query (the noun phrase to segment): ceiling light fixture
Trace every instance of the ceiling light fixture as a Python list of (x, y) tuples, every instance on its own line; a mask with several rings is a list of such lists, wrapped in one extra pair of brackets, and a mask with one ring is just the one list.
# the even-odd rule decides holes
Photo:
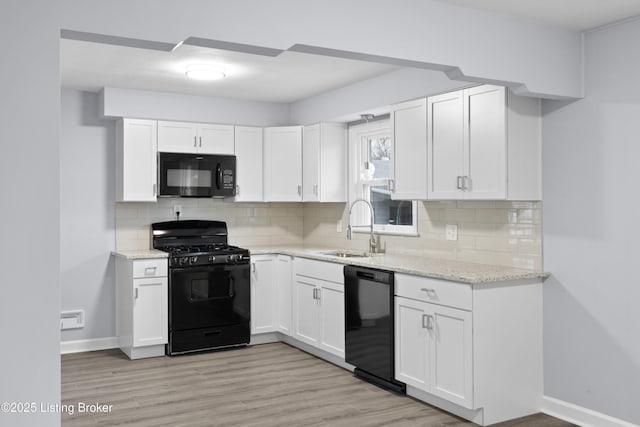
[(217, 80), (226, 77), (225, 68), (213, 65), (203, 64), (191, 64), (186, 67), (186, 75), (190, 78), (200, 80)]

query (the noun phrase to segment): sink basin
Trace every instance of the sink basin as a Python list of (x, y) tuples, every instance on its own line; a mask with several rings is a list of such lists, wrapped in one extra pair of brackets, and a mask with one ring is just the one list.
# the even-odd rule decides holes
[(334, 251), (325, 251), (319, 252), (320, 254), (325, 255), (338, 257), (343, 258), (363, 258), (368, 257), (371, 255), (370, 254), (363, 252), (353, 252), (341, 250), (338, 250)]

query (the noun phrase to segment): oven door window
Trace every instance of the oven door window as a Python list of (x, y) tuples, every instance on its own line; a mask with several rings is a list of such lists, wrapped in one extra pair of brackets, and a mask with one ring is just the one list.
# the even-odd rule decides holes
[(204, 327), (236, 324), (250, 321), (250, 287), (249, 264), (230, 266), (215, 266), (188, 268), (175, 268), (170, 271), (169, 288), (169, 321), (171, 330), (183, 330)]
[(223, 284), (216, 280), (211, 281), (209, 277), (205, 278), (195, 279), (190, 280), (190, 290), (189, 301), (193, 303), (209, 301), (217, 299), (233, 298), (234, 294), (234, 281), (233, 276), (228, 276), (223, 280)]

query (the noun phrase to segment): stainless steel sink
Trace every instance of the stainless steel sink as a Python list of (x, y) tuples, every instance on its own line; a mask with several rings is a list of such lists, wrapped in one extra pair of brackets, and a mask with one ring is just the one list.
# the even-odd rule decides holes
[(370, 254), (363, 252), (355, 252), (339, 250), (335, 250), (337, 251), (325, 251), (319, 252), (320, 254), (325, 255), (338, 257), (343, 258), (363, 258), (368, 257), (371, 255)]

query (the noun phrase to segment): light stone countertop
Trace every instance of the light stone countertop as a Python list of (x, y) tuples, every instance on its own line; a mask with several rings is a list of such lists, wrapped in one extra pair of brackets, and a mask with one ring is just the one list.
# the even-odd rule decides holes
[(327, 254), (322, 252), (341, 251), (349, 253), (358, 253), (358, 251), (327, 248), (275, 247), (249, 247), (251, 255), (268, 254), (280, 254), (332, 262), (394, 271), (395, 272), (465, 283), (474, 284), (489, 283), (533, 279), (543, 279), (548, 277), (551, 273), (502, 266), (423, 257), (394, 254), (377, 254), (367, 257), (353, 257), (345, 258)]
[(149, 249), (147, 250), (129, 250), (113, 251), (110, 253), (114, 256), (133, 260), (138, 259), (148, 259), (167, 258), (169, 253), (153, 249)]

